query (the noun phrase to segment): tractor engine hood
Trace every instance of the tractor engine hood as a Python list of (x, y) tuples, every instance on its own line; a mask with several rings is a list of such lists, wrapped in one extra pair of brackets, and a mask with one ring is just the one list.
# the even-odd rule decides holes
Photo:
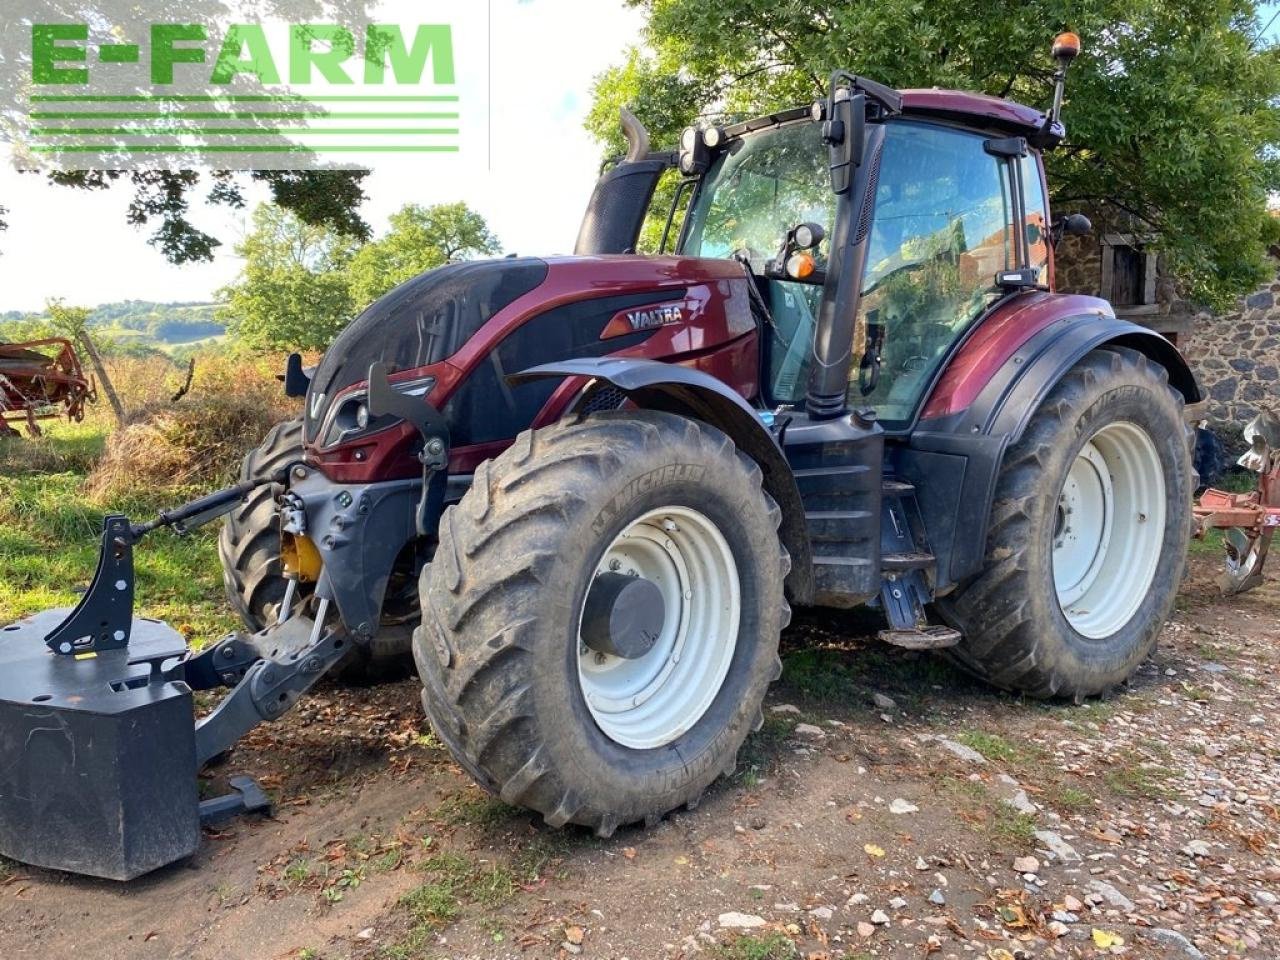
[(494, 455), (522, 431), (559, 417), (572, 398), (555, 379), (516, 383), (509, 377), (537, 365), (574, 359), (624, 356), (689, 364), (716, 374), (746, 398), (756, 394), (758, 379), (756, 326), (747, 273), (735, 260), (611, 255), (487, 260), (445, 266), (408, 281), (368, 308), (338, 336), (312, 377), (306, 402), (305, 437), (310, 461), (338, 483), (404, 478), (422, 472), (413, 446), (421, 440), (416, 430), (396, 416), (370, 417), (364, 385), (372, 364), (385, 364), (397, 392), (427, 399), (448, 421), (452, 470), (469, 472), (474, 458)]
[(370, 306), (342, 331), (325, 354), (311, 380), (306, 401), (305, 436), (309, 443), (316, 443), (334, 397), (366, 379), (371, 363), (384, 362), (391, 371), (413, 370), (437, 363), (456, 353), (493, 316), (546, 281), (549, 266), (544, 260), (528, 258), (456, 263), (432, 270), (404, 283)]

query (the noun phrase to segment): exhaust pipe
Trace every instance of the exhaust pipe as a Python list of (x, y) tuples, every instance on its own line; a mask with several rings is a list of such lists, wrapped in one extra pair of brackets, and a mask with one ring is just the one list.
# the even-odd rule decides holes
[(650, 137), (648, 131), (637, 117), (627, 107), (622, 107), (620, 111), (621, 123), (624, 135), (628, 143), (628, 150), (625, 156), (625, 162), (637, 162), (646, 158), (650, 151)]

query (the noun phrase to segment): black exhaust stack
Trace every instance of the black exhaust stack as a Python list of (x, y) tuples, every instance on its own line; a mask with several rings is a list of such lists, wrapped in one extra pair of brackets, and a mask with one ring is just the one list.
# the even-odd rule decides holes
[(634, 254), (652, 198), (662, 174), (673, 166), (676, 158), (673, 154), (650, 153), (650, 137), (645, 128), (631, 112), (623, 108), (621, 112), (621, 125), (628, 142), (628, 150), (624, 158), (600, 177), (586, 211), (574, 251), (576, 255)]

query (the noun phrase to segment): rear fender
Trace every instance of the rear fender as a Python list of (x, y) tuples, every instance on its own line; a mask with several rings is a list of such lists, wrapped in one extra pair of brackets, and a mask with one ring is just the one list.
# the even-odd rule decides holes
[(1032, 416), (1063, 376), (1088, 353), (1103, 346), (1123, 346), (1140, 352), (1167, 370), (1170, 383), (1190, 405), (1202, 399), (1193, 374), (1174, 345), (1153, 331), (1107, 314), (1065, 315), (1033, 333), (992, 374), (966, 410), (921, 421), (905, 449), (899, 450), (898, 473), (917, 486), (926, 525), (938, 564), (940, 593), (980, 571), (985, 557), (987, 531), (997, 481), (1007, 448), (1021, 439)]
[(761, 467), (764, 488), (783, 511), (779, 537), (791, 555), (792, 567), (785, 584), (791, 600), (803, 604), (811, 602), (814, 590), (811, 551), (804, 516), (804, 509), (790, 466), (772, 433), (765, 426), (754, 409), (741, 396), (719, 380), (703, 372), (673, 364), (647, 360), (610, 358), (584, 358), (537, 366), (508, 378), (514, 382), (547, 377), (583, 377), (609, 384), (623, 393), (636, 407), (679, 414), (712, 425), (730, 437), (738, 448)]

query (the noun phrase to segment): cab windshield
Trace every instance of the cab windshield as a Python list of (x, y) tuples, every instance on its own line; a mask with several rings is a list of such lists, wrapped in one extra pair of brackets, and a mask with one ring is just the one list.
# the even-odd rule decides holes
[(803, 121), (761, 131), (731, 142), (706, 174), (688, 215), (688, 226), (681, 252), (691, 256), (743, 259), (758, 279), (774, 322), (766, 343), (771, 403), (794, 403), (802, 399), (829, 247), (827, 239), (814, 252), (819, 265), (813, 283), (764, 277), (768, 262), (776, 256), (790, 229), (802, 223), (817, 223), (830, 238), (834, 230), (837, 199), (831, 188), (828, 151), (822, 144), (819, 124)]
[[(1024, 229), (1030, 266), (1047, 282), (1048, 228), (1038, 162), (1034, 155), (1013, 161), (988, 153), (981, 133), (902, 118), (886, 124), (858, 316), (837, 320), (855, 324), (849, 390), (850, 405), (875, 407), (886, 430), (908, 427), (951, 347), (1003, 292), (995, 283), (997, 273), (1015, 267), (1013, 163), (1022, 163), (1026, 188)], [(824, 241), (817, 250), (818, 272), (806, 283), (776, 278), (767, 269), (791, 228), (810, 221), (823, 227), (828, 238), (834, 234), (837, 199), (831, 189), (827, 153), (818, 124), (800, 121), (761, 131), (730, 143), (706, 175), (691, 207), (682, 253), (695, 256), (742, 259), (752, 267), (773, 319), (762, 346), (768, 371), (764, 400), (771, 405), (800, 403), (804, 396), (830, 241)]]

